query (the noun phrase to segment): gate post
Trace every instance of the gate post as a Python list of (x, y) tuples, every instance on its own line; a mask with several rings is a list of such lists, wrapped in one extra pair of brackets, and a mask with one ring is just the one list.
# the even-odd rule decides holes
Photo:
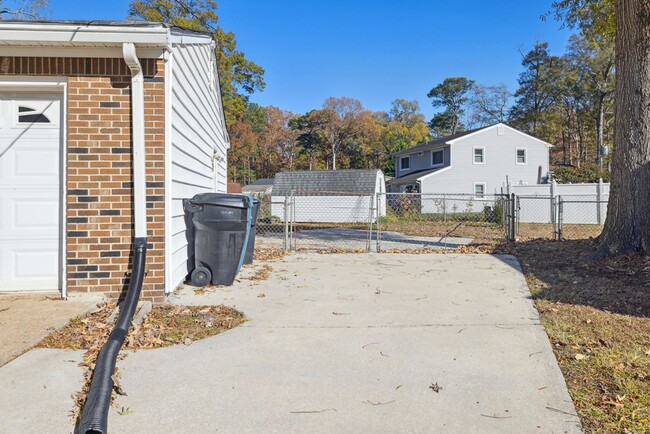
[(515, 193), (511, 193), (510, 198), (510, 212), (509, 237), (509, 241), (516, 241), (516, 227), (515, 229), (516, 223), (516, 197)]
[(284, 248), (285, 252), (290, 250), (289, 243), (289, 211), (288, 207), (289, 201), (289, 197), (285, 195), (284, 200), (284, 213), (283, 217), (284, 221)]
[(604, 179), (600, 178), (597, 185), (597, 200), (596, 198), (597, 205), (596, 209), (597, 213), (597, 222), (598, 224), (602, 224), (602, 213), (601, 206), (602, 196), (603, 184), (603, 180)]
[[(376, 235), (376, 252), (379, 253), (381, 249), (381, 237), (380, 216), (382, 208), (380, 202), (382, 193), (377, 193), (377, 212)], [(384, 198), (386, 206), (387, 208), (387, 193), (385, 193)]]
[(558, 240), (562, 240), (563, 238), (563, 200), (561, 196), (558, 196)]

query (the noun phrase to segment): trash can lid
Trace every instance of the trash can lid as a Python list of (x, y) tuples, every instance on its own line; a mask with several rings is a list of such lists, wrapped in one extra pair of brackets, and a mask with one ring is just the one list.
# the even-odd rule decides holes
[(211, 205), (241, 208), (250, 208), (252, 205), (252, 197), (239, 194), (213, 193), (202, 193), (194, 196), (190, 201), (193, 205)]

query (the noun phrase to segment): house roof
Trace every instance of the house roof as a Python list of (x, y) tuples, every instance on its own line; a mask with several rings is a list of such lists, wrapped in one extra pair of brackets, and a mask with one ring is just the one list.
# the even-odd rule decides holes
[(269, 190), (273, 187), (274, 182), (274, 178), (262, 178), (264, 179), (259, 179), (254, 182), (253, 183), (243, 187), (242, 191), (246, 193), (263, 193)]
[(301, 171), (295, 171), (283, 172), (276, 174), (273, 189), (273, 196), (306, 195), (329, 193), (348, 194), (371, 194), (376, 193), (377, 177), (384, 174), (379, 169), (365, 170), (349, 169), (351, 170)]
[(390, 181), (387, 181), (387, 184), (392, 185), (409, 185), (414, 184), (422, 177), (439, 171), (444, 169), (444, 167), (437, 168), (431, 169), (426, 169), (415, 171), (401, 177), (391, 179)]
[(251, 184), (248, 186), (259, 186), (266, 185), (266, 186), (275, 184), (274, 183), (274, 179), (272, 178), (263, 178), (255, 181)]
[[(137, 45), (139, 57), (161, 57), (163, 51), (174, 43), (189, 44), (210, 44), (214, 42), (210, 33), (186, 29), (157, 22), (139, 21), (44, 21), (0, 20), (0, 55), (8, 55), (19, 46), (22, 50), (83, 49), (119, 49), (123, 43), (129, 42)], [(121, 50), (115, 50), (114, 56), (107, 56), (105, 52), (99, 57), (121, 57)], [(49, 55), (64, 56), (70, 52), (62, 53), (48, 52)], [(42, 56), (38, 53), (27, 53), (27, 55)]]
[(396, 157), (426, 151), (441, 145), (453, 145), (456, 141), (461, 140), (469, 136), (498, 126), (502, 126), (506, 129), (510, 130), (534, 140), (551, 148), (553, 145), (502, 123), (498, 123), (492, 125), (465, 131), (439, 138), (429, 142), (417, 145), (413, 147), (400, 151), (395, 154)]
[(430, 149), (437, 146), (446, 144), (448, 142), (462, 137), (473, 133), (489, 127), (483, 127), (475, 129), (459, 132), (455, 134), (446, 136), (429, 141), (398, 152), (394, 155), (400, 156), (418, 152), (422, 152)]

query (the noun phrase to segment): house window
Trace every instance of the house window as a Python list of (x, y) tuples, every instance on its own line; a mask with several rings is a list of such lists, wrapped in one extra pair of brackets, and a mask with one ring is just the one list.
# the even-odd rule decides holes
[(34, 109), (29, 107), (23, 106), (19, 106), (18, 109), (19, 116), (18, 117), (18, 123), (51, 123), (48, 117)]
[(486, 187), (485, 183), (474, 183), (474, 196), (477, 198), (484, 198), (485, 196), (485, 191)]
[(517, 149), (516, 152), (516, 163), (519, 164), (525, 164), (527, 163), (526, 156), (526, 149)]
[(409, 170), (410, 168), (410, 157), (406, 156), (408, 157), (402, 157), (400, 160), (400, 169), (403, 170)]
[(473, 160), (474, 164), (484, 164), (485, 162), (485, 149), (483, 148), (482, 148), (477, 147), (473, 148)]
[(443, 150), (439, 150), (441, 151), (433, 151), (432, 154), (432, 165), (433, 167), (442, 166), (444, 161), (444, 155)]

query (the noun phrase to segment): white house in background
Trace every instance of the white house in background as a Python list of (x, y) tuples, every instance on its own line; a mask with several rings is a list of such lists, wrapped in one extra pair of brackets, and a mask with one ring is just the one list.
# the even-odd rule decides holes
[(500, 193), (507, 176), (511, 184), (522, 185), (540, 184), (547, 181), (549, 169), (549, 149), (552, 145), (501, 123), (495, 125), (467, 131), (444, 137), (396, 153), (396, 177), (388, 182), (389, 192), (413, 191), (422, 193), (445, 194), (470, 194), (479, 199), (488, 194)]
[(277, 173), (275, 177), (272, 192), (272, 215), (284, 221), (285, 215), (285, 203), (293, 204), (287, 209), (290, 214), (289, 219), (296, 222), (340, 223), (361, 222), (376, 221), (377, 216), (386, 216), (386, 205), (384, 197), (385, 189), (385, 178), (382, 170), (352, 170), (294, 171)]

